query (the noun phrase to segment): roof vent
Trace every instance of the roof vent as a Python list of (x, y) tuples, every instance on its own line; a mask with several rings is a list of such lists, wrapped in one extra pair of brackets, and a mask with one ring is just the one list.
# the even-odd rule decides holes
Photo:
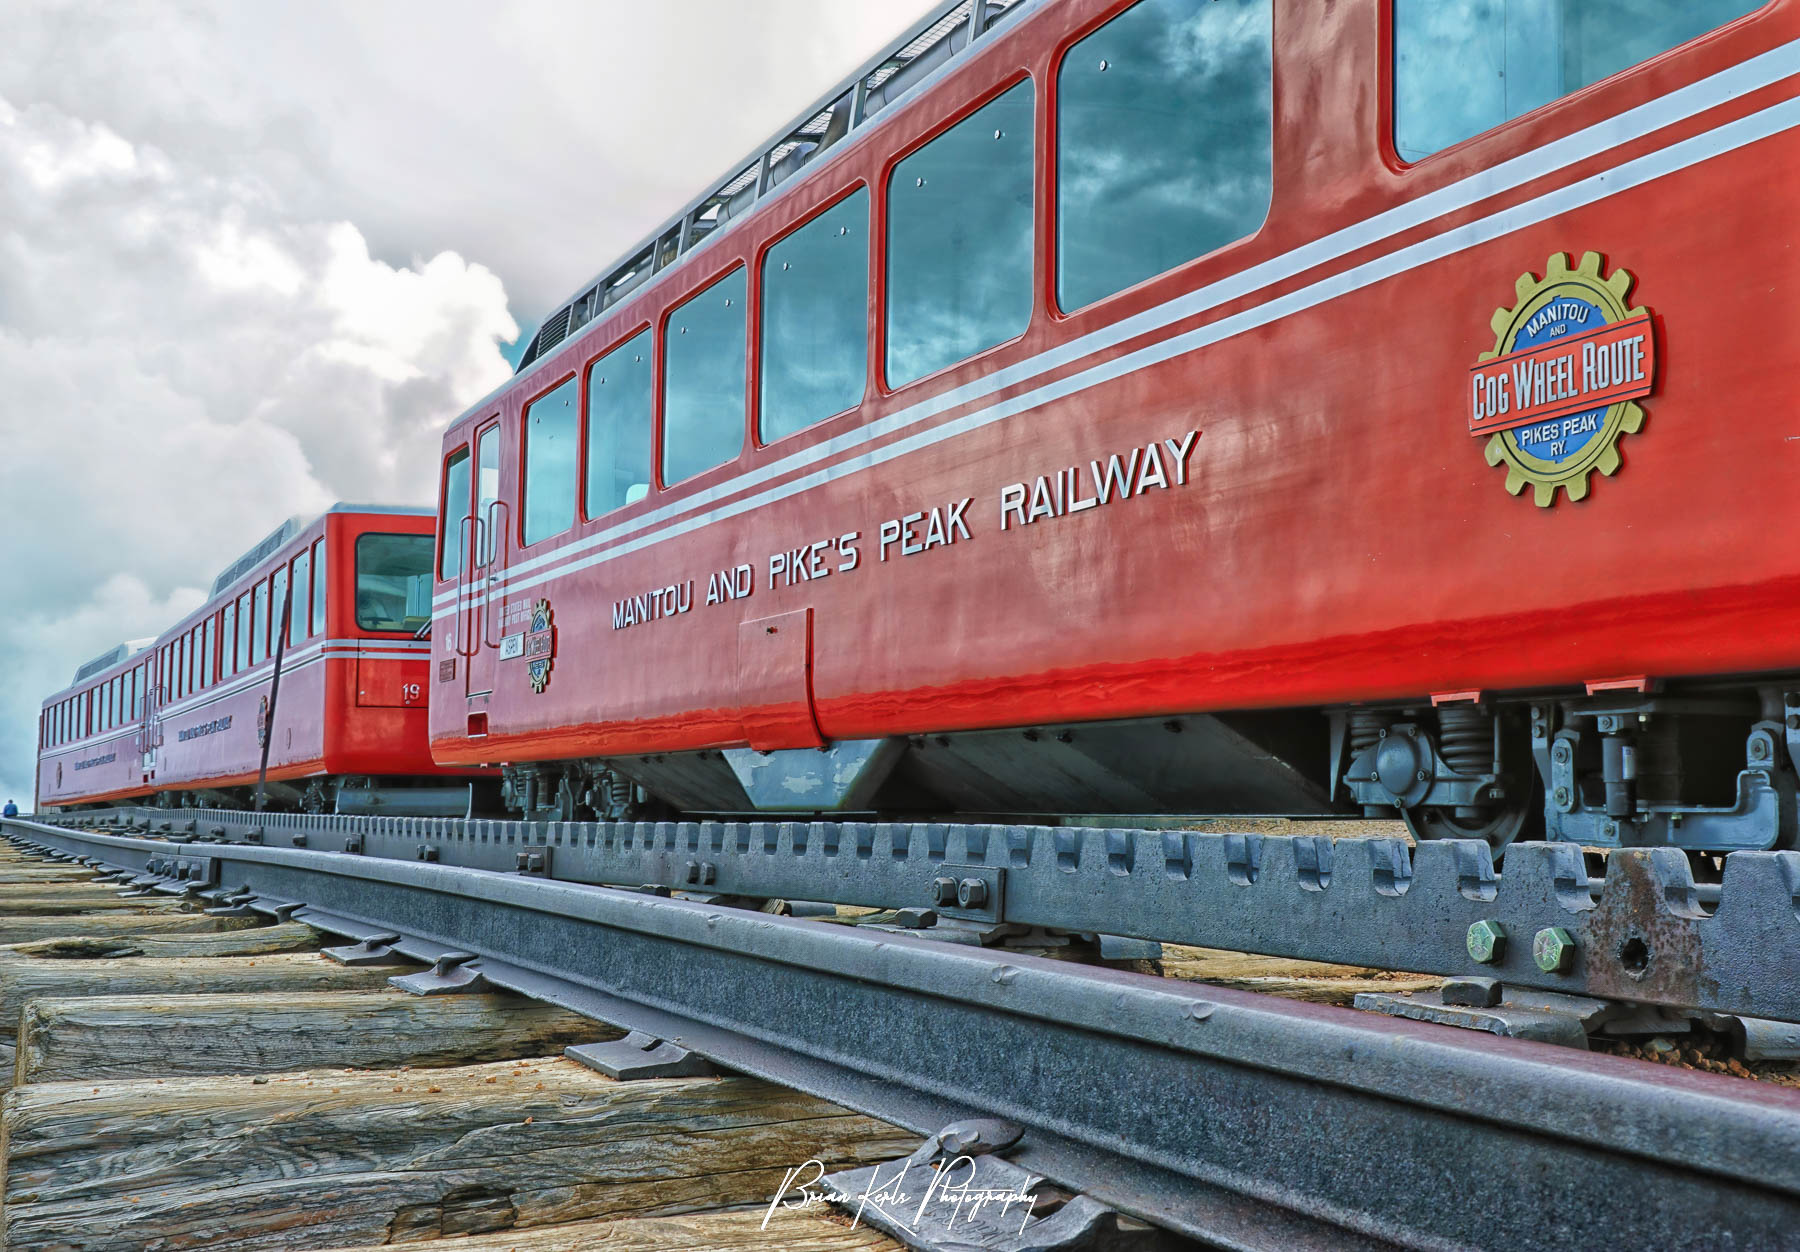
[(290, 518), (232, 564), (216, 578), (212, 588), (212, 595), (217, 596), (298, 535), (306, 524), (304, 519), (296, 516)]
[(74, 682), (79, 683), (87, 678), (124, 660), (133, 653), (128, 644), (121, 643), (79, 666), (75, 674)]

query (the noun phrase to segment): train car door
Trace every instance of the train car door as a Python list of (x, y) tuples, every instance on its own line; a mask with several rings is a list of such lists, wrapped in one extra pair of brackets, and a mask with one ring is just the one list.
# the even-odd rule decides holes
[(465, 627), (470, 641), (466, 667), (466, 695), (471, 698), (492, 693), (499, 659), (501, 589), (498, 583), (506, 561), (509, 504), (501, 498), (500, 429), (497, 419), (480, 427), (475, 435), (475, 469), (471, 477), (473, 524)]
[(135, 713), (139, 724), (138, 745), (141, 756), (142, 783), (147, 786), (155, 782), (158, 753), (162, 740), (160, 710), (163, 705), (160, 667), (158, 663), (161, 651), (153, 649), (139, 671), (142, 690)]

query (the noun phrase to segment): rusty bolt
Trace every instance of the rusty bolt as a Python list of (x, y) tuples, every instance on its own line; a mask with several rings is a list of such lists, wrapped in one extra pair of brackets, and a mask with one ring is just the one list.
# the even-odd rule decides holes
[(1467, 932), (1466, 945), (1470, 957), (1478, 963), (1489, 964), (1498, 962), (1503, 958), (1506, 942), (1505, 928), (1498, 922), (1483, 919), (1470, 925)]
[(956, 901), (961, 908), (982, 908), (988, 901), (988, 885), (980, 878), (964, 878), (956, 887)]
[(956, 904), (958, 897), (958, 886), (955, 879), (948, 877), (940, 877), (933, 880), (932, 887), (934, 903), (940, 907), (948, 907)]
[(1573, 963), (1577, 948), (1575, 940), (1566, 929), (1559, 927), (1541, 929), (1535, 936), (1533, 946), (1533, 957), (1539, 968), (1547, 973), (1562, 973), (1567, 971)]

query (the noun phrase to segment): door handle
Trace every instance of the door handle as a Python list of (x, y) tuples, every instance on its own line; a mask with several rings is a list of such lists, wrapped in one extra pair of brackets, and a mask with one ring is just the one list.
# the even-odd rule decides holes
[(478, 551), (476, 546), (480, 540), (480, 521), (474, 513), (464, 514), (459, 523), (459, 542), (462, 549), (457, 576), (456, 597), (456, 652), (466, 660), (475, 654), (476, 644), (470, 621), (471, 611), (469, 588)]
[[(507, 528), (503, 525), (496, 525), (496, 512), (511, 512), (505, 500), (496, 499), (489, 502), (485, 522), (490, 535), (491, 549), (489, 553), (487, 587), (491, 589), (497, 585), (502, 571)], [(496, 601), (500, 598), (494, 591), (488, 590), (480, 621), (481, 643), (487, 646), (498, 647), (500, 642), (494, 635)]]

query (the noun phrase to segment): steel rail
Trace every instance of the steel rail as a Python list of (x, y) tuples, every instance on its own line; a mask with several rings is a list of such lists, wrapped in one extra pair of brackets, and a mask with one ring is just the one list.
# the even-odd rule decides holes
[(1227, 1249), (1638, 1247), (1800, 1247), (1800, 1092), (1346, 1010), (655, 895), (435, 864), (255, 845), (176, 844), (13, 821), (0, 830), (24, 846), (132, 871), (140, 885), (229, 899), (357, 939), (391, 934), (396, 951), (447, 965), (603, 1021), (668, 1039), (728, 1067), (800, 1089), (926, 1134), (971, 1115), (1003, 1118), (1026, 1130), (1014, 1162), (1106, 1204)]
[[(84, 823), (128, 820), (202, 838), (232, 837), (493, 870), (530, 872), (560, 881), (633, 886), (885, 908), (924, 908), (972, 927), (1014, 924), (1459, 977), (1486, 976), (1514, 986), (1780, 1022), (1800, 1022), (1800, 852), (1736, 852), (1725, 858), (1722, 882), (1696, 884), (1686, 853), (1674, 848), (1617, 850), (1596, 880), (1576, 844), (1514, 844), (1500, 874), (1482, 841), (1362, 839), (981, 824), (817, 822), (551, 823), (132, 809), (70, 814), (55, 820)], [(1568, 933), (1574, 953), (1563, 967), (1545, 971), (1533, 959), (1534, 936), (1556, 928)], [(1470, 928), (1482, 922), (1504, 937), (1483, 962), (1470, 950)], [(954, 890), (972, 878), (984, 899), (970, 907)]]

